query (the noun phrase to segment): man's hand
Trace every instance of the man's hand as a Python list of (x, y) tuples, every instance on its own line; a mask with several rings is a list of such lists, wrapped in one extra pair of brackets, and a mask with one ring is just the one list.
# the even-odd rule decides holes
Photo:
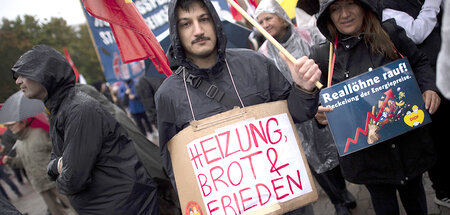
[(425, 102), (425, 107), (429, 112), (430, 114), (434, 114), (437, 110), (440, 104), (441, 100), (439, 96), (436, 92), (431, 90), (427, 90), (422, 94), (424, 102)]
[(55, 181), (59, 175), (60, 173), (59, 171), (60, 167), (62, 171), (62, 159), (58, 158), (57, 158), (50, 160), (50, 161), (47, 166), (47, 175), (48, 175), (50, 180)]
[(5, 164), (7, 164), (12, 158), (6, 155), (4, 157), (3, 155), (2, 162)]
[(57, 167), (59, 175), (60, 173), (61, 175), (63, 165), (63, 161), (62, 158), (63, 157), (59, 158)]
[(293, 63), (289, 60), (288, 60), (284, 54), (280, 52), (280, 55), (287, 64), (291, 72), (292, 77), (294, 82), (301, 88), (307, 91), (312, 92), (316, 86), (315, 87), (315, 83), (319, 81), (321, 76), (321, 72), (317, 64), (312, 60), (305, 56), (298, 59)]
[(328, 121), (326, 117), (325, 112), (331, 112), (333, 109), (331, 107), (327, 107), (319, 106), (318, 109), (318, 111), (315, 116), (316, 119), (319, 124), (326, 125), (328, 124)]

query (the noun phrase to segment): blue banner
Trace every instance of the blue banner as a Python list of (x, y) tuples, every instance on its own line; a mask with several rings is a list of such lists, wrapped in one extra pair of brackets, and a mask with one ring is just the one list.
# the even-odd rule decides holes
[[(108, 22), (98, 19), (92, 16), (84, 9), (85, 16), (87, 20), (95, 46), (107, 82), (112, 83), (119, 81), (135, 78), (143, 74), (145, 70), (145, 64), (143, 60), (125, 64), (122, 62), (118, 48)], [(168, 13), (168, 8), (170, 0), (133, 0), (136, 7), (143, 17), (147, 24), (161, 44), (165, 38), (164, 47), (162, 43), (161, 45), (166, 52), (169, 44), (168, 38), (169, 34)], [(221, 17), (231, 17), (226, 0), (211, 0)]]
[(320, 91), (320, 100), (323, 107), (332, 107), (333, 111), (326, 113), (330, 128), (340, 156), (343, 156), (374, 145), (394, 137), (431, 122), (430, 116), (425, 108), (421, 92), (419, 88), (407, 59), (401, 59), (391, 63), (324, 89)]

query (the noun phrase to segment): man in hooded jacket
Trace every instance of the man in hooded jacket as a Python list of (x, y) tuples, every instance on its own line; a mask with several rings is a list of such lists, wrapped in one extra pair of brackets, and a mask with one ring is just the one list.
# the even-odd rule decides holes
[(93, 98), (75, 88), (75, 76), (70, 65), (63, 55), (54, 49), (45, 45), (38, 45), (21, 56), (12, 69), (13, 75), (21, 89), (28, 98), (39, 99), (43, 101), (50, 116), (50, 133), (52, 144), (51, 159), (47, 168), (47, 173), (51, 179), (56, 180), (56, 185), (59, 192), (68, 196), (73, 207), (80, 214), (159, 214), (156, 189), (152, 180), (146, 173), (142, 163), (138, 161), (133, 142), (128, 136), (124, 128)]
[[(317, 65), (306, 57), (297, 60), (296, 64), (289, 64), (295, 84), (291, 86), (270, 59), (252, 50), (246, 49), (226, 49), (226, 36), (217, 13), (209, 0), (172, 0), (169, 5), (169, 26), (171, 38), (171, 46), (169, 50), (169, 61), (172, 68), (178, 67), (174, 74), (167, 78), (160, 87), (156, 94), (157, 119), (159, 132), (161, 155), (165, 166), (173, 184), (175, 184), (171, 161), (167, 146), (170, 139), (180, 131), (189, 125), (190, 121), (202, 119), (231, 109), (235, 106), (248, 106), (268, 102), (287, 99), (289, 108), (294, 121), (304, 121), (313, 117), (316, 112), (318, 101), (318, 94), (314, 84), (320, 75)], [(199, 77), (220, 89), (234, 101), (234, 105), (226, 105), (214, 99), (209, 97), (195, 86)], [(194, 85), (184, 85), (188, 82), (194, 83)], [(185, 79), (181, 77), (189, 77)]]

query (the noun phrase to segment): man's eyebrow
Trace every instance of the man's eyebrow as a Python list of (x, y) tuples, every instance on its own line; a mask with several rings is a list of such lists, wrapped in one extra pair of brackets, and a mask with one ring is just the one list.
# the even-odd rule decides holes
[(185, 21), (190, 20), (190, 18), (182, 17), (180, 18), (178, 18), (177, 23), (182, 22), (180, 21)]
[[(198, 18), (202, 18), (211, 16), (208, 14), (210, 13), (204, 12), (206, 13), (201, 14), (198, 16), (196, 17)], [(177, 22), (188, 20), (190, 20), (193, 18), (183, 17), (179, 17)]]

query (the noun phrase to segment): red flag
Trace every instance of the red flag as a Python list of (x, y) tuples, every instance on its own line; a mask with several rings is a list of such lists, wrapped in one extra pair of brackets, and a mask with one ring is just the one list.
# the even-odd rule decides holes
[[(242, 16), (235, 8), (230, 6), (230, 11), (233, 17), (236, 21), (241, 21), (243, 17)], [(238, 4), (239, 4), (238, 0), (233, 0)]]
[(63, 51), (64, 49), (64, 54), (65, 56), (72, 68), (76, 77), (76, 79), (75, 83), (77, 83), (79, 79), (79, 73), (76, 68), (66, 48), (64, 46)]
[(145, 21), (136, 8), (132, 0), (82, 0), (87, 11), (93, 16), (99, 19), (104, 20), (110, 23), (110, 27), (113, 33), (117, 43), (122, 60), (125, 63), (141, 60), (148, 58), (151, 59), (159, 73), (169, 76), (172, 72), (169, 66), (167, 58), (162, 48), (152, 32), (146, 24)]

